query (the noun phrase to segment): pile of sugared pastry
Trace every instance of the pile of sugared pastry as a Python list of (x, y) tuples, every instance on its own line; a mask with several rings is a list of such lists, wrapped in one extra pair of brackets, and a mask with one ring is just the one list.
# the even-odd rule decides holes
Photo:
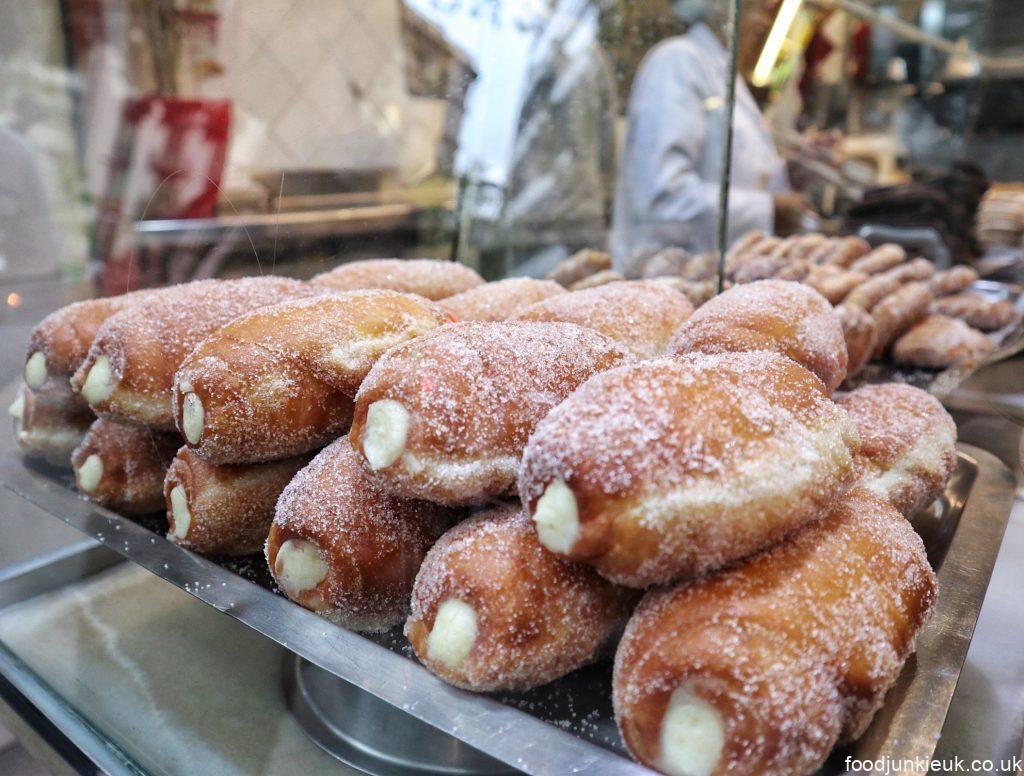
[(98, 416), (71, 457), (80, 489), (100, 503), (130, 514), (166, 504), (170, 540), (204, 554), (245, 554), (261, 548), (284, 595), (344, 627), (375, 632), (401, 624), (422, 664), (446, 681), (471, 691), (525, 690), (615, 653), (613, 699), (624, 742), (639, 761), (670, 774), (810, 774), (836, 745), (861, 735), (903, 666), (933, 605), (936, 588), (922, 542), (906, 518), (935, 500), (955, 467), (955, 425), (933, 397), (905, 385), (872, 386), (832, 399), (849, 366), (842, 324), (829, 302), (808, 285), (771, 279), (737, 286), (694, 310), (683, 295), (657, 282), (616, 282), (572, 293), (552, 282), (518, 278), (487, 284), (458, 264), (422, 261), (374, 261), (345, 265), (306, 284), (277, 278), (203, 282), (64, 308), (35, 329), (26, 366), (25, 399), (16, 412), (24, 445), (53, 457), (66, 450), (91, 411)]

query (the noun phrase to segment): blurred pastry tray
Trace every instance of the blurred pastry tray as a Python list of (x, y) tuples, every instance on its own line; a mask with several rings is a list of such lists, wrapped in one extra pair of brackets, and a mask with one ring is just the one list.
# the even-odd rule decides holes
[[(0, 460), (0, 480), (7, 489), (211, 606), (240, 621), (326, 671), (518, 770), (527, 773), (637, 774), (650, 772), (629, 760), (615, 726), (610, 700), (610, 661), (583, 670), (537, 690), (515, 695), (474, 695), (446, 685), (416, 663), (398, 630), (370, 639), (331, 624), (278, 595), (261, 557), (220, 561), (199, 556), (167, 541), (160, 532), (167, 529), (161, 516), (132, 521), (83, 500), (72, 490), (70, 476), (11, 456)], [(916, 655), (910, 659), (867, 733), (854, 745), (834, 752), (821, 774), (843, 773), (846, 756), (870, 759), (881, 757), (929, 758), (935, 750), (985, 595), (1014, 497), (1015, 481), (1010, 471), (991, 453), (960, 444), (958, 468), (941, 499), (914, 520), (938, 573), (940, 593), (935, 612), (920, 636)], [(0, 600), (10, 599), (11, 584), (26, 598), (29, 594), (10, 579), (0, 579)]]
[(855, 377), (842, 386), (843, 390), (852, 390), (862, 385), (889, 382), (899, 382), (906, 383), (930, 392), (942, 401), (947, 399), (973, 374), (983, 367), (1012, 357), (1024, 351), (1024, 289), (1020, 285), (988, 280), (978, 280), (968, 290), (986, 297), (993, 301), (1011, 301), (1021, 314), (1017, 322), (1005, 328), (985, 334), (994, 342), (996, 348), (982, 360), (976, 363), (952, 367), (942, 371), (898, 366), (887, 362), (870, 363)]

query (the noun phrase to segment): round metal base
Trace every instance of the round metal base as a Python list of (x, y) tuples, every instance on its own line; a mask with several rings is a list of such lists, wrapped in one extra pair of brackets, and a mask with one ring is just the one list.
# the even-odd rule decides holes
[(465, 776), (516, 773), (501, 762), (295, 655), (287, 655), (283, 665), (284, 688), (287, 705), (304, 732), (320, 747), (344, 763), (373, 776), (401, 776), (451, 774)]

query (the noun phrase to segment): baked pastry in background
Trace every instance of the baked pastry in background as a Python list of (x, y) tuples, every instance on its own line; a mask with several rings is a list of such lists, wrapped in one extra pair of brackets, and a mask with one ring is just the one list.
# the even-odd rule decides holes
[(970, 327), (960, 319), (937, 315), (929, 315), (900, 337), (892, 347), (892, 358), (895, 363), (907, 366), (936, 369), (944, 369), (952, 366), (977, 362), (995, 349), (993, 342), (979, 331)]
[(828, 301), (808, 286), (794, 282), (767, 280), (734, 287), (705, 303), (686, 321), (668, 351), (673, 354), (739, 352), (761, 350), (781, 353), (805, 367), (822, 380), (830, 393), (845, 379), (848, 359), (842, 326)]
[(594, 288), (608, 283), (625, 280), (624, 276), (619, 272), (612, 270), (603, 270), (573, 283), (568, 289), (575, 291)]
[(859, 258), (849, 265), (849, 270), (871, 274), (876, 274), (884, 272), (904, 263), (907, 259), (906, 251), (899, 245), (891, 243), (886, 243), (874, 249)]
[(994, 331), (1010, 325), (1021, 319), (1021, 313), (1011, 302), (1004, 300), (991, 300), (979, 294), (969, 293), (958, 293), (935, 300), (931, 307), (933, 313), (961, 319), (971, 327), (984, 331)]
[(936, 297), (940, 297), (962, 292), (971, 287), (979, 278), (978, 272), (972, 268), (961, 264), (935, 274), (930, 281), (930, 288)]
[(592, 375), (630, 360), (628, 354), (611, 340), (594, 331), (566, 323), (501, 322), (453, 324), (392, 349), (376, 363), (357, 394), (351, 437), (353, 447), (390, 493), (409, 498), (420, 498), (450, 505), (481, 504), (513, 493), (523, 448), (537, 423), (556, 405)]
[(654, 281), (618, 281), (595, 288), (551, 297), (530, 306), (516, 314), (512, 319), (523, 321), (572, 323), (595, 330), (615, 341), (638, 358), (650, 358), (663, 355), (667, 346), (684, 321), (693, 313), (693, 305), (682, 294)]
[(452, 528), (432, 547), (418, 573), (412, 595), (411, 613), (404, 630), (418, 658), (432, 671), (451, 684), (472, 691), (523, 690), (545, 684), (599, 658), (620, 633), (636, 595), (602, 579), (593, 569), (558, 558), (542, 548), (529, 519), (517, 502), (490, 509)]
[(857, 306), (844, 303), (834, 307), (835, 312), (841, 323), (848, 352), (847, 377), (855, 376), (861, 371), (870, 359), (875, 349), (877, 342), (877, 335), (874, 320), (870, 314)]
[(914, 325), (926, 317), (933, 298), (927, 282), (912, 282), (902, 286), (898, 290), (879, 301), (870, 311), (874, 320), (877, 334), (877, 341), (873, 356), (877, 359), (884, 356), (893, 342)]
[(385, 491), (368, 475), (346, 436), (321, 451), (308, 466), (301, 470), (281, 494), (265, 548), (268, 564), (280, 589), (288, 598), (344, 627), (364, 631), (383, 631), (404, 620), (409, 611), (409, 598), (417, 572), (428, 550), (453, 521), (457, 514), (431, 503), (401, 499)]
[(167, 539), (201, 554), (236, 556), (257, 553), (263, 550), (274, 516), (277, 501), (282, 491), (300, 469), (309, 463), (311, 456), (305, 455), (267, 463), (217, 465), (206, 462), (187, 447), (181, 447), (170, 465), (163, 486), (168, 523)]
[(384, 290), (370, 290), (334, 294), (269, 306), (238, 317), (203, 340), (183, 362), (176, 375), (173, 402), (176, 423), (189, 444), (202, 458), (215, 463), (247, 463), (285, 458), (321, 448), (345, 432), (351, 420), (354, 395), (377, 359), (390, 348), (438, 328), (448, 317), (438, 306), (419, 296)]
[(610, 270), (612, 266), (612, 259), (609, 253), (591, 249), (583, 249), (578, 251), (568, 259), (562, 262), (548, 275), (547, 279), (554, 281), (567, 288), (589, 276), (606, 270)]
[(862, 283), (853, 288), (843, 300), (843, 305), (854, 306), (869, 312), (876, 304), (886, 297), (896, 292), (902, 285), (898, 279), (889, 274), (883, 273), (869, 278)]
[(837, 398), (836, 403), (846, 410), (857, 427), (861, 444), (855, 460), (861, 485), (877, 497), (887, 502), (909, 518), (933, 502), (943, 491), (957, 464), (956, 446), (957, 432), (955, 422), (937, 399), (926, 392), (905, 384), (890, 383), (864, 386)]
[(869, 276), (863, 272), (843, 269), (837, 265), (827, 264), (816, 268), (803, 278), (802, 282), (814, 289), (827, 299), (829, 303), (835, 305), (844, 300), (848, 294), (867, 280)]
[(440, 301), (438, 305), (457, 321), (501, 321), (511, 317), (532, 304), (553, 296), (565, 294), (565, 289), (553, 281), (522, 277), (515, 277), (483, 284)]
[(435, 301), (457, 294), (484, 283), (483, 278), (472, 269), (458, 262), (427, 259), (372, 259), (346, 263), (314, 277), (310, 283), (336, 291), (349, 291), (365, 289), (381, 289), (416, 294)]
[(178, 434), (155, 431), (141, 426), (122, 424), (100, 417), (91, 425), (79, 446), (74, 450), (71, 460), (77, 488), (93, 502), (124, 515), (139, 515), (160, 511), (163, 506), (163, 486), (165, 475), (177, 449), (182, 445)]
[(162, 289), (148, 294), (144, 304), (132, 305), (107, 318), (97, 332), (86, 358), (72, 378), (72, 387), (83, 396), (98, 415), (120, 422), (128, 422), (168, 431), (175, 429), (171, 395), (174, 373), (191, 350), (209, 335), (235, 317), (260, 307), (288, 300), (323, 293), (305, 283), (282, 277), (264, 276), (234, 280), (202, 280)]
[(915, 282), (930, 280), (935, 273), (935, 267), (933, 263), (927, 259), (919, 257), (903, 264), (896, 266), (882, 274), (895, 279), (901, 284)]
[(920, 538), (900, 513), (861, 490), (840, 501), (824, 518), (797, 531), (774, 548), (712, 576), (647, 593), (628, 625), (616, 655), (613, 691), (616, 718), (625, 743), (636, 760), (669, 774), (723, 774), (808, 775), (817, 771), (837, 742), (855, 739), (864, 732), (900, 672), (933, 605), (937, 585)]
[(519, 477), (520, 498), (537, 526), (540, 542), (553, 553), (595, 566), (603, 576), (621, 585), (640, 588), (699, 575), (760, 550), (821, 513), (851, 482), (858, 434), (848, 416), (830, 400), (821, 381), (797, 363), (777, 353), (764, 352), (697, 355), (627, 365), (592, 377), (541, 421), (527, 444)]
[(71, 469), (71, 454), (81, 442), (95, 416), (87, 406), (71, 404), (59, 401), (54, 404), (38, 396), (26, 385), (22, 385), (16, 398), (8, 410), (13, 422), (13, 431), (18, 445), (25, 456), (44, 461), (50, 465), (64, 469)]

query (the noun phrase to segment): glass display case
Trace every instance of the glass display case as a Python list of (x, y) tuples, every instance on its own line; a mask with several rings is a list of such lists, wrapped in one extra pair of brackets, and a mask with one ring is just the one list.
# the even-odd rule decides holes
[[(1024, 127), (1024, 13), (1014, 0), (45, 0), (0, 7), (0, 328), (0, 399), (11, 404), (17, 430), (0, 441), (0, 771), (74, 773), (643, 773), (615, 725), (609, 659), (524, 692), (468, 693), (446, 684), (419, 664), (400, 627), (373, 636), (349, 631), (287, 600), (260, 551), (232, 559), (183, 548), (163, 512), (130, 518), (81, 497), (81, 472), (37, 461), (22, 432), (35, 384), (25, 354), (37, 322), (69, 303), (204, 280), (280, 275), (305, 281), (370, 258), (453, 262), (479, 275), (474, 284), (527, 276), (566, 296), (623, 282), (684, 295), (687, 309), (757, 281), (803, 283), (837, 310), (845, 346), (843, 392), (879, 382), (906, 383), (931, 393), (953, 414), (960, 438), (954, 472), (934, 505), (912, 518), (940, 583), (936, 610), (867, 733), (835, 750), (816, 773), (845, 773), (851, 759), (990, 759), (992, 772), (1013, 773), (1024, 740), (1024, 659), (1013, 637), (1024, 616), (1024, 513), (1017, 498), (1024, 403), (1019, 389), (1024, 341), (1024, 168), (1017, 150)], [(641, 318), (626, 306), (602, 333), (625, 343)], [(503, 299), (480, 320), (523, 316), (533, 300)], [(192, 443), (175, 403), (176, 444)], [(260, 383), (253, 375), (235, 374), (240, 392)], [(449, 319), (471, 318), (437, 298)], [(662, 327), (675, 337), (683, 319)]]

